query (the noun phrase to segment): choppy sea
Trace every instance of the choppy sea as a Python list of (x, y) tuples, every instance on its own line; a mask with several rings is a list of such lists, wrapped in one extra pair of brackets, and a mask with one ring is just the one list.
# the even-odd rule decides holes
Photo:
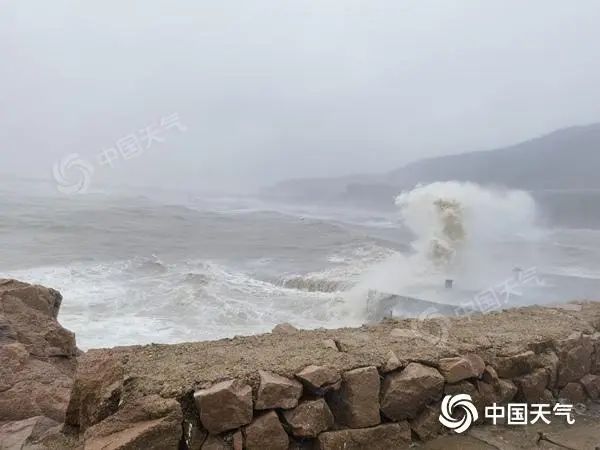
[[(265, 332), (283, 321), (304, 328), (351, 326), (366, 321), (367, 292), (403, 295), (444, 303), (486, 298), (486, 308), (600, 297), (600, 230), (544, 226), (536, 222), (537, 206), (522, 194), (492, 193), (480, 187), (454, 184), (406, 194), (396, 208), (383, 211), (348, 208), (275, 203), (251, 196), (219, 196), (95, 193), (67, 196), (41, 189), (25, 190), (0, 186), (0, 277), (11, 277), (59, 289), (64, 298), (59, 320), (76, 333), (79, 347), (88, 348), (156, 342), (165, 343), (212, 339)], [(452, 264), (442, 268), (430, 260), (429, 245), (443, 230), (430, 205), (436, 196), (457, 198), (461, 205), (466, 236)], [(529, 277), (506, 291), (507, 282), (514, 279), (516, 271)], [(443, 286), (448, 278), (455, 280), (451, 297)]]

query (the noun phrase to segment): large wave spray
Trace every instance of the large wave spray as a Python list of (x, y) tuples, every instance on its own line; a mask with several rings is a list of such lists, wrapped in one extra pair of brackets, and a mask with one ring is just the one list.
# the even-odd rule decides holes
[(537, 239), (540, 233), (536, 225), (536, 205), (531, 195), (524, 191), (487, 188), (474, 183), (458, 182), (438, 182), (426, 185), (420, 185), (410, 191), (402, 192), (396, 199), (402, 223), (413, 233), (412, 254), (396, 254), (371, 268), (348, 295), (348, 304), (354, 317), (364, 317), (366, 294), (371, 290), (393, 294), (408, 295), (426, 299), (431, 294), (439, 289), (447, 278), (454, 279), (459, 289), (472, 290), (484, 289), (487, 284), (500, 281), (510, 275), (513, 267), (527, 265), (526, 242)]

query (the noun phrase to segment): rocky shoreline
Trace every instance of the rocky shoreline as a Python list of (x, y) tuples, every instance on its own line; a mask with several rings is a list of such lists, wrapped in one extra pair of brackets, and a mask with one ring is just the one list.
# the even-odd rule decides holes
[[(543, 436), (574, 430), (561, 424), (536, 431), (529, 440), (512, 427), (492, 427), (482, 419), (485, 406), (516, 401), (529, 404), (556, 403), (559, 399), (586, 406), (592, 412), (600, 396), (600, 302), (582, 302), (553, 307), (529, 307), (470, 317), (426, 320), (389, 320), (377, 325), (333, 330), (300, 330), (281, 324), (268, 334), (209, 342), (123, 347), (79, 352), (73, 334), (58, 325), (57, 318), (62, 298), (57, 291), (12, 280), (0, 280), (0, 449), (250, 449), (398, 449), (420, 446), (427, 448), (564, 448), (559, 436), (549, 440)], [(470, 394), (480, 418), (467, 435), (453, 435), (438, 422), (441, 399), (447, 394)], [(589, 435), (589, 430), (600, 429), (600, 418), (583, 414), (577, 436), (600, 446), (600, 435)], [(514, 446), (493, 444), (498, 433), (507, 438), (515, 434)]]

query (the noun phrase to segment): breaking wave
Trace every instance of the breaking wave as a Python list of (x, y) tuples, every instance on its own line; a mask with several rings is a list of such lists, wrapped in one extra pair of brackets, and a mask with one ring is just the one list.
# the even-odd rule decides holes
[(280, 282), (281, 286), (289, 289), (293, 289), (310, 292), (314, 292), (333, 293), (347, 290), (352, 285), (347, 281), (335, 280), (331, 279), (314, 277), (315, 276), (293, 276), (283, 278)]
[[(468, 290), (485, 288), (487, 284), (506, 278), (514, 267), (522, 265), (527, 261), (527, 242), (539, 239), (542, 231), (536, 226), (537, 209), (534, 199), (526, 191), (487, 188), (474, 183), (462, 182), (438, 182), (419, 186), (399, 194), (396, 200), (401, 222), (413, 235), (410, 254), (397, 253), (368, 269), (355, 286), (346, 296), (349, 315), (359, 318), (366, 316), (366, 300), (368, 292), (372, 290), (393, 294), (415, 296), (429, 300), (438, 292), (445, 279), (455, 279), (460, 288)], [(508, 258), (504, 252), (506, 248), (511, 248)]]

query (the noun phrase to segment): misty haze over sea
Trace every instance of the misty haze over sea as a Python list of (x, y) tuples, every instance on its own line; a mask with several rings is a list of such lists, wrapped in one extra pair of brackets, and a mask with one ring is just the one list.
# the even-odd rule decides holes
[[(56, 182), (4, 181), (0, 199), (1, 220), (2, 275), (54, 287), (65, 295), (60, 320), (76, 333), (83, 348), (155, 342), (178, 342), (266, 332), (282, 321), (308, 328), (357, 325), (374, 319), (366, 304), (371, 294), (408, 296), (425, 302), (404, 310), (401, 302), (393, 314), (415, 316), (427, 312), (431, 302), (456, 305), (476, 304), (476, 311), (487, 312), (510, 306), (598, 297), (600, 280), (600, 192), (590, 189), (550, 189), (527, 191), (465, 181), (443, 181), (396, 190), (397, 196), (377, 197), (377, 191), (368, 203), (364, 192), (338, 197), (324, 195), (309, 202), (311, 191), (304, 191), (305, 199), (281, 191), (275, 196), (269, 188), (257, 195), (201, 195), (162, 190), (94, 191), (69, 196), (56, 191)], [(529, 281), (506, 288), (517, 269), (529, 274)], [(456, 285), (451, 291), (443, 288), (446, 279), (453, 279)], [(301, 191), (304, 182), (299, 180), (292, 183)]]
[(282, 321), (309, 328), (356, 325), (394, 315), (425, 317), (438, 313), (487, 312), (510, 306), (600, 297), (600, 64), (598, 58), (600, 7), (599, 1), (491, 0), (481, 2), (430, 0), (337, 0), (196, 2), (159, 0), (83, 2), (30, 0), (3, 3), (0, 19), (0, 153), (0, 275), (59, 289), (64, 296), (60, 322), (75, 333), (81, 348), (157, 342), (177, 342), (265, 332)]

